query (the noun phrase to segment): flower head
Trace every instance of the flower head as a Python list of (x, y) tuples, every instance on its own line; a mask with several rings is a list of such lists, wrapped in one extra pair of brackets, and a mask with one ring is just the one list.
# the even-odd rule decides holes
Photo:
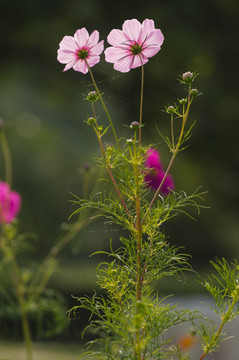
[(20, 195), (16, 192), (15, 191), (11, 191), (8, 184), (4, 182), (0, 182), (0, 223), (11, 223), (16, 217), (17, 216), (21, 206), (21, 199)]
[(148, 62), (148, 58), (152, 57), (159, 51), (164, 40), (164, 37), (160, 29), (155, 29), (154, 20), (145, 19), (142, 23), (135, 19), (130, 20), (127, 20), (123, 23), (122, 30), (114, 29), (110, 32), (107, 39), (109, 44), (113, 45), (105, 50), (105, 57), (107, 62), (114, 63), (114, 69), (123, 72), (128, 72), (131, 68), (136, 68)]
[[(150, 148), (146, 154), (145, 167), (147, 170), (147, 172), (144, 178), (146, 185), (147, 186), (155, 190), (157, 190), (163, 179), (165, 175), (162, 164), (160, 162), (160, 155), (158, 151), (151, 148)], [(174, 189), (174, 185), (172, 177), (169, 173), (165, 179), (163, 184), (161, 188), (161, 192), (166, 195), (169, 193), (170, 189), (172, 190)]]
[(99, 42), (99, 33), (96, 29), (90, 36), (88, 32), (85, 28), (81, 28), (75, 32), (74, 37), (70, 36), (64, 36), (62, 40), (59, 45), (57, 60), (61, 63), (66, 65), (63, 71), (67, 71), (68, 69), (72, 68), (76, 71), (83, 72), (85, 75), (88, 71), (88, 67), (92, 67), (100, 61), (100, 55), (104, 48), (104, 42), (103, 40)]

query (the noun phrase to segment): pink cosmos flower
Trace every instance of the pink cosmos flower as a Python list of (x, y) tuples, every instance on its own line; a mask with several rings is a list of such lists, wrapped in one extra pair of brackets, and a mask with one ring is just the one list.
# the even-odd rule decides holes
[(8, 184), (4, 182), (0, 182), (0, 223), (11, 223), (17, 216), (19, 212), (21, 205), (21, 199), (20, 195), (16, 192), (15, 191), (11, 191)]
[(106, 61), (114, 64), (114, 69), (123, 72), (128, 72), (131, 68), (136, 68), (148, 62), (148, 58), (152, 57), (159, 51), (164, 40), (164, 37), (160, 29), (155, 29), (154, 20), (146, 19), (141, 23), (135, 19), (130, 20), (127, 20), (123, 23), (122, 30), (114, 29), (108, 34), (107, 40), (112, 47), (107, 48), (105, 51), (105, 57)]
[[(154, 148), (150, 148), (147, 153), (146, 155), (145, 166), (147, 170), (147, 172), (144, 178), (146, 185), (147, 186), (155, 190), (157, 190), (161, 182), (164, 177), (165, 173), (162, 166), (160, 162), (160, 156), (158, 151), (153, 149)], [(174, 185), (172, 177), (170, 174), (168, 174), (161, 188), (161, 192), (166, 195), (169, 193), (170, 189), (172, 190), (174, 189)]]
[(70, 36), (64, 36), (62, 40), (59, 45), (58, 54), (57, 58), (59, 62), (66, 65), (63, 71), (67, 71), (68, 69), (72, 68), (76, 71), (83, 72), (85, 75), (88, 71), (88, 66), (91, 67), (98, 63), (100, 60), (100, 55), (104, 48), (104, 42), (103, 40), (99, 42), (99, 33), (97, 30), (93, 31), (90, 37), (88, 32), (85, 28), (81, 28), (75, 32), (74, 37)]

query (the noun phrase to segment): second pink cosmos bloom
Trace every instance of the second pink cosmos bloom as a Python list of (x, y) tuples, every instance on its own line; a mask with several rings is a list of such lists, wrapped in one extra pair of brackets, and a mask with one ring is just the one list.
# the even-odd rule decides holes
[[(150, 148), (147, 153), (146, 156), (145, 164), (144, 164), (147, 170), (147, 172), (144, 178), (146, 185), (147, 186), (155, 190), (157, 190), (163, 179), (165, 174), (163, 167), (160, 161), (160, 156), (158, 151), (152, 148)], [(174, 189), (174, 185), (173, 180), (170, 174), (168, 174), (165, 179), (163, 184), (161, 188), (161, 193), (165, 195), (167, 195), (170, 191)]]
[(90, 36), (86, 28), (82, 28), (75, 31), (74, 37), (70, 36), (64, 36), (62, 40), (59, 45), (58, 54), (57, 58), (59, 62), (66, 65), (63, 71), (65, 71), (72, 68), (76, 71), (83, 72), (85, 75), (88, 71), (88, 69), (96, 64), (100, 61), (100, 55), (104, 48), (104, 42), (103, 40), (99, 42), (99, 33), (96, 29)]
[(21, 197), (17, 192), (13, 191), (11, 191), (9, 185), (5, 182), (0, 182), (0, 224), (3, 223), (11, 223), (17, 216), (21, 206)]
[(131, 69), (136, 68), (148, 62), (148, 58), (152, 57), (159, 51), (164, 40), (164, 37), (160, 29), (155, 29), (154, 20), (146, 19), (141, 23), (136, 19), (130, 19), (132, 20), (127, 20), (123, 23), (122, 30), (114, 29), (109, 33), (107, 40), (111, 46), (105, 50), (105, 57), (106, 61), (114, 64), (114, 69), (121, 72), (127, 72)]

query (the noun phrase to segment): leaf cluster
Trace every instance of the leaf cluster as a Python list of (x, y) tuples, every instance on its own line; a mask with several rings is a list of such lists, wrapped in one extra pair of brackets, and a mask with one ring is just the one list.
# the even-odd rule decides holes
[(216, 272), (211, 275), (203, 284), (206, 289), (211, 295), (216, 303), (212, 306), (209, 307), (220, 317), (221, 321), (219, 326), (203, 322), (194, 323), (195, 330), (202, 340), (202, 347), (204, 352), (204, 356), (208, 353), (214, 352), (219, 348), (220, 342), (226, 339), (225, 334), (223, 332), (224, 325), (239, 315), (239, 287), (238, 283), (239, 279), (239, 266), (237, 262), (229, 264), (224, 258), (211, 261), (213, 267)]
[[(222, 259), (216, 259), (216, 261), (211, 261), (212, 265), (216, 271), (216, 273), (214, 273), (205, 281), (203, 285), (212, 296), (215, 302), (215, 306), (213, 309), (221, 318), (226, 317), (226, 321), (230, 321), (239, 314), (239, 308), (238, 304), (239, 296), (239, 266), (236, 260), (234, 263), (229, 264), (223, 257)], [(233, 308), (231, 308), (233, 304)], [(227, 312), (230, 311), (230, 313)]]
[(19, 234), (17, 224), (8, 224), (1, 228), (2, 232), (0, 240), (0, 301), (1, 307), (0, 318), (2, 325), (6, 321), (11, 321), (16, 322), (20, 320), (22, 314), (23, 308), (31, 322), (34, 322), (36, 335), (37, 337), (50, 336), (60, 332), (66, 326), (65, 311), (63, 298), (60, 293), (52, 289), (47, 288), (46, 284), (56, 267), (56, 262), (54, 258), (45, 263), (43, 273), (39, 277), (39, 264), (35, 264), (31, 259), (29, 262), (29, 257), (35, 249), (34, 246), (33, 236), (26, 234)]

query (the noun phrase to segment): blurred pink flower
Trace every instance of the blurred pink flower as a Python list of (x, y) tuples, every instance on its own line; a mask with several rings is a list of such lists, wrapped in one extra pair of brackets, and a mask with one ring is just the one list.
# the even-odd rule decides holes
[[(57, 60), (61, 63), (66, 65), (63, 71), (67, 71), (68, 69), (72, 68), (76, 71), (83, 72), (85, 75), (88, 71), (88, 66), (91, 67), (98, 63), (100, 60), (100, 55), (104, 48), (104, 42), (103, 40), (99, 42), (99, 33), (97, 30), (93, 31), (90, 37), (88, 32), (85, 28), (81, 28), (75, 32), (74, 37), (70, 36), (64, 36), (62, 40), (59, 45)], [(88, 64), (87, 66), (86, 61)]]
[(16, 192), (15, 191), (11, 191), (8, 184), (4, 182), (0, 182), (0, 223), (11, 223), (16, 217), (17, 216), (21, 206), (21, 199), (20, 195)]
[[(158, 151), (153, 149), (154, 148), (150, 148), (146, 154), (145, 167), (147, 170), (147, 172), (144, 178), (146, 185), (147, 186), (155, 190), (157, 190), (163, 179), (165, 174), (161, 163), (160, 162), (160, 156)], [(161, 188), (161, 193), (166, 195), (170, 192), (169, 191), (174, 189), (174, 185), (172, 177), (170, 174), (168, 174)]]
[(110, 32), (107, 38), (108, 42), (113, 47), (108, 47), (105, 51), (105, 58), (107, 62), (114, 63), (114, 69), (123, 72), (128, 72), (131, 68), (136, 68), (148, 62), (148, 58), (154, 56), (159, 51), (164, 40), (164, 37), (160, 29), (155, 29), (154, 20), (145, 19), (142, 23), (135, 19), (127, 20), (123, 23), (122, 30), (114, 29)]

